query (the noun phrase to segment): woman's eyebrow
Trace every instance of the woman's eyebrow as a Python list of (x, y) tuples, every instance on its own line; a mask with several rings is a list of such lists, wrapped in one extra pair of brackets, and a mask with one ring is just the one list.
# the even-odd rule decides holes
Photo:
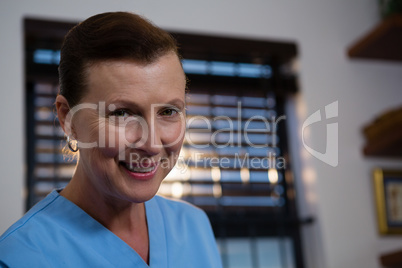
[[(106, 106), (110, 109), (109, 105), (114, 105), (118, 107), (115, 108), (122, 108), (118, 106), (123, 106), (124, 106), (128, 108), (135, 109), (139, 109), (143, 108), (138, 104), (134, 102), (126, 100), (127, 99), (115, 99), (106, 102)], [(179, 98), (175, 98), (171, 100), (169, 100), (166, 102), (160, 102), (162, 103), (156, 102), (152, 104), (156, 105), (171, 105), (176, 106), (180, 108), (182, 108), (185, 106), (185, 102), (181, 99)]]
[[(137, 104), (137, 103), (123, 99), (113, 99), (115, 100), (110, 100), (106, 102), (106, 107), (113, 110), (113, 108), (117, 109), (122, 108), (139, 109), (141, 109), (140, 105)], [(112, 106), (114, 105), (115, 107)]]
[(169, 101), (165, 104), (172, 104), (170, 105), (180, 106), (180, 108), (184, 107), (185, 106), (185, 102), (181, 99), (177, 98), (174, 99)]

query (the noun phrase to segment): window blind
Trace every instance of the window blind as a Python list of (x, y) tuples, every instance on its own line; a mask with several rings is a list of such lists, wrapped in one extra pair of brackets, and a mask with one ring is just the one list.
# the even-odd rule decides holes
[(279, 207), (285, 205), (283, 171), (285, 163), (281, 155), (281, 151), (278, 145), (279, 137), (276, 128), (277, 120), (276, 101), (273, 93), (250, 91), (245, 90), (241, 95), (227, 92), (195, 93), (189, 93), (187, 100), (187, 131), (182, 151), (176, 166), (165, 180), (160, 189), (159, 194), (185, 199), (199, 206), (209, 209), (219, 206), (226, 208), (250, 208)]

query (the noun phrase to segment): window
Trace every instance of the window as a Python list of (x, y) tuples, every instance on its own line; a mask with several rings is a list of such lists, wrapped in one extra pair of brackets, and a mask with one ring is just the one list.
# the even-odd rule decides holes
[[(204, 209), (210, 218), (222, 256), (224, 267), (303, 267), (300, 233), (300, 222), (297, 217), (292, 179), (287, 147), (284, 107), (286, 96), (296, 91), (295, 75), (286, 71), (286, 64), (297, 55), (295, 44), (236, 39), (173, 33), (178, 40), (183, 58), (182, 63), (190, 82), (190, 90), (187, 101), (187, 132), (181, 155), (175, 168), (160, 187), (159, 194), (184, 199)], [(57, 67), (60, 55), (59, 50), (62, 38), (72, 24), (67, 24), (27, 19), (25, 23), (26, 42), (27, 116), (27, 208), (29, 208), (53, 189), (67, 184), (74, 170), (75, 161), (64, 157), (62, 149), (65, 145), (64, 135), (57, 123), (53, 103), (58, 90)]]

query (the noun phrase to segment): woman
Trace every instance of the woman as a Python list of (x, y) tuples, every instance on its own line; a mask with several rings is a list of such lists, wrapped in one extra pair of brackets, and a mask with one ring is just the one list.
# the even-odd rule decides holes
[(60, 124), (67, 136), (68, 147), (79, 155), (75, 172), (69, 184), (62, 190), (55, 190), (33, 208), (0, 237), (0, 265), (7, 267), (221, 267), (219, 256), (209, 222), (204, 212), (184, 202), (168, 200), (155, 195), (162, 181), (175, 164), (183, 141), (185, 126), (185, 95), (186, 79), (179, 60), (176, 44), (170, 35), (135, 14), (118, 12), (96, 15), (79, 24), (68, 33), (62, 46), (59, 70), (60, 80), (60, 92), (55, 101)]

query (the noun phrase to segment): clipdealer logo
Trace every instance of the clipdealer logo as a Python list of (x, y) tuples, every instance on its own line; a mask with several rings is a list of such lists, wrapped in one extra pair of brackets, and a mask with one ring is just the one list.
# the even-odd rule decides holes
[[(238, 112), (237, 122), (233, 122), (232, 118), (225, 116), (216, 116), (213, 121), (221, 120), (226, 121), (229, 128), (223, 129), (229, 132), (229, 138), (220, 145), (218, 136), (222, 131), (222, 129), (213, 131), (212, 125), (209, 118), (202, 116), (197, 116), (186, 122), (184, 115), (180, 114), (181, 121), (183, 122), (180, 133), (175, 141), (167, 145), (160, 145), (154, 142), (155, 137), (153, 131), (155, 119), (153, 114), (151, 122), (146, 122), (144, 118), (137, 116), (132, 116), (128, 118), (114, 117), (106, 116), (107, 112), (112, 112), (116, 109), (115, 105), (111, 104), (106, 107), (105, 101), (98, 104), (90, 103), (79, 104), (71, 109), (66, 119), (65, 125), (67, 133), (71, 133), (71, 121), (75, 113), (85, 109), (89, 109), (99, 113), (99, 127), (98, 140), (84, 142), (77, 140), (78, 148), (93, 148), (98, 147), (102, 148), (106, 146), (106, 140), (109, 147), (118, 147), (122, 152), (126, 147), (135, 148), (146, 143), (150, 137), (152, 146), (168, 146), (173, 145), (180, 141), (181, 137), (185, 136), (188, 143), (196, 148), (205, 148), (211, 145), (220, 148), (237, 146), (238, 143), (245, 142), (249, 146), (255, 148), (263, 148), (269, 145), (269, 143), (261, 144), (257, 143), (253, 143), (248, 134), (249, 131), (263, 132), (268, 131), (273, 132), (271, 144), (276, 144), (276, 136), (277, 124), (282, 120), (286, 120), (286, 116), (273, 117), (269, 120), (263, 116), (256, 115), (251, 117), (246, 121), (243, 135), (239, 131), (236, 136), (236, 127), (240, 129), (242, 125), (241, 105), (240, 101), (237, 108)], [(323, 162), (333, 167), (338, 167), (338, 123), (326, 123), (326, 148), (324, 154), (310, 147), (306, 143), (305, 130), (314, 124), (323, 123), (327, 120), (338, 117), (338, 100), (325, 106), (323, 119), (321, 109), (317, 110), (306, 119), (302, 126), (302, 142), (305, 149), (313, 156)], [(189, 126), (194, 118), (205, 123), (208, 128), (202, 130), (212, 134), (209, 140), (204, 144), (198, 144), (192, 141), (191, 137), (185, 131)], [(257, 129), (249, 128), (250, 123), (256, 120), (261, 120), (265, 127), (261, 129)], [(133, 142), (127, 139), (126, 134), (134, 131), (140, 133), (140, 137)], [(152, 104), (152, 110), (156, 109), (161, 104)], [(118, 157), (126, 158), (125, 153)], [(274, 158), (279, 158), (275, 154)]]
[(326, 148), (324, 154), (310, 147), (306, 144), (304, 135), (306, 128), (312, 125), (329, 119), (338, 117), (338, 100), (325, 106), (325, 119), (322, 118), (321, 113), (321, 109), (316, 111), (307, 118), (304, 122), (302, 126), (302, 140), (304, 148), (312, 155), (316, 158), (325, 163), (333, 167), (337, 167), (338, 165), (339, 144), (338, 129), (338, 122), (326, 124)]

